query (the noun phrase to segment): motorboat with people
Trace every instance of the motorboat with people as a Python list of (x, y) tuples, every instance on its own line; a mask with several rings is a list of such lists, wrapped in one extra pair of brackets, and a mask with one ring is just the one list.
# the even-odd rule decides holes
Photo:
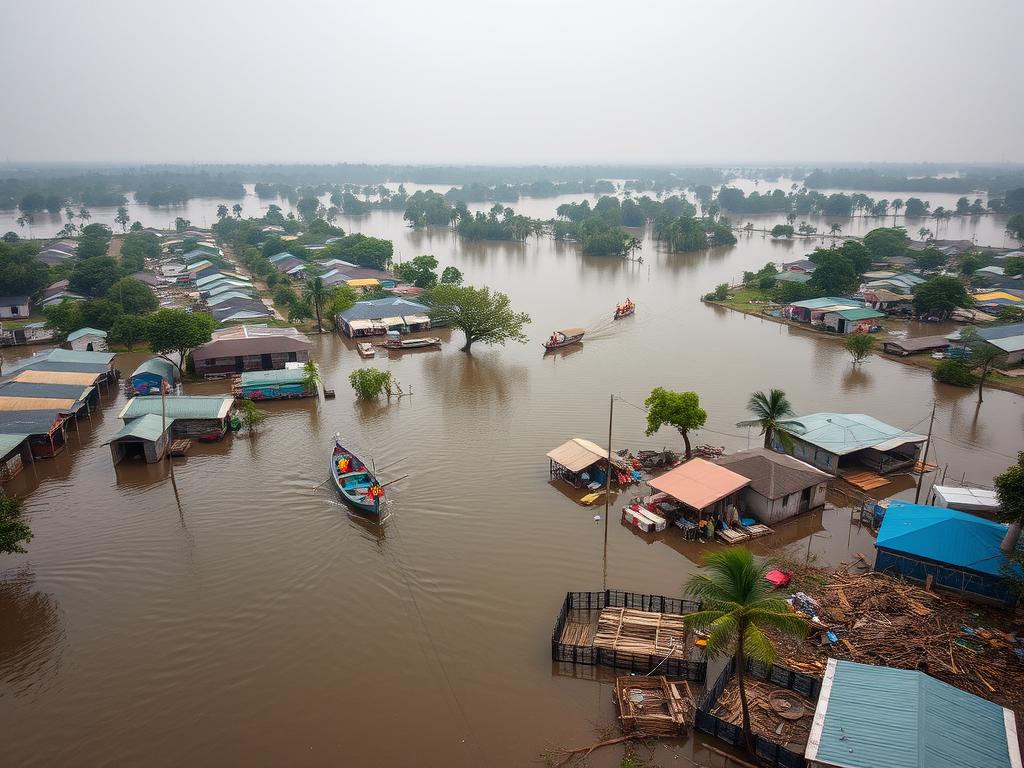
[(581, 342), (585, 333), (585, 329), (581, 328), (568, 328), (554, 331), (549, 338), (549, 339), (542, 343), (546, 350), (551, 350), (564, 347)]
[(635, 305), (629, 297), (622, 303), (617, 305), (612, 319), (620, 319), (634, 314), (636, 309)]
[(359, 511), (379, 516), (384, 492), (375, 475), (355, 453), (341, 445), (340, 436), (336, 434), (331, 460), (331, 476), (339, 493), (348, 505)]

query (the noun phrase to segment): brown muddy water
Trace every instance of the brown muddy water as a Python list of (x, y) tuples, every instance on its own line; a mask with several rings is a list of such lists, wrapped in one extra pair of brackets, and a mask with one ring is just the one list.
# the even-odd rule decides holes
[[(604, 523), (549, 481), (545, 452), (573, 435), (605, 441), (610, 394), (615, 394), (614, 447), (680, 446), (672, 432), (645, 439), (641, 402), (654, 385), (697, 391), (710, 417), (696, 440), (738, 449), (759, 444), (758, 434), (735, 427), (751, 390), (783, 387), (799, 411), (861, 411), (914, 431), (925, 431), (932, 402), (938, 403), (932, 458), (954, 478), (985, 484), (1024, 446), (1024, 398), (992, 390), (978, 409), (973, 394), (934, 384), (927, 371), (874, 357), (856, 371), (840, 346), (798, 330), (699, 303), (700, 294), (747, 269), (801, 255), (809, 246), (742, 235), (738, 246), (696, 254), (666, 254), (645, 236), (642, 263), (582, 258), (574, 246), (540, 238), (521, 244), (466, 244), (447, 231), (411, 232), (396, 213), (381, 212), (341, 223), (346, 229), (394, 238), (404, 258), (427, 252), (464, 270), (468, 282), (503, 289), (533, 318), (529, 344), (458, 352), (462, 334), (444, 332), (444, 349), (363, 360), (337, 335), (314, 339), (314, 353), (337, 400), (265, 404), (271, 415), (260, 434), (197, 447), (175, 466), (174, 484), (163, 466), (112, 466), (105, 440), (116, 431), (123, 396), (70, 438), (70, 451), (28, 467), (9, 489), (24, 496), (35, 536), (28, 555), (3, 557), (0, 581), (0, 705), (7, 765), (249, 765), (524, 766), (536, 760), (548, 744), (585, 744), (614, 717), (608, 674), (552, 667), (549, 634), (566, 591), (611, 588), (675, 595), (712, 545), (683, 543), (675, 531), (644, 537), (611, 520), (604, 557)], [(384, 480), (409, 476), (389, 488), (394, 516), (383, 529), (351, 516), (325, 486), (330, 439), (336, 431), (374, 460)], [(785, 524), (756, 548), (795, 556), (834, 564), (855, 552), (873, 553), (870, 534), (849, 525), (849, 510), (830, 508)], [(352, 368), (368, 364), (388, 368), (414, 394), (397, 402), (355, 403), (345, 378)], [(712, 763), (704, 741), (692, 736), (689, 742), (656, 748), (659, 764)], [(584, 346), (543, 357), (540, 343), (555, 327), (588, 326)], [(612, 323), (612, 307), (629, 295), (639, 307), (635, 317)], [(189, 386), (189, 392), (226, 392), (224, 382)], [(128, 373), (141, 356), (125, 355), (117, 365)], [(591, 763), (617, 765), (614, 749)]]

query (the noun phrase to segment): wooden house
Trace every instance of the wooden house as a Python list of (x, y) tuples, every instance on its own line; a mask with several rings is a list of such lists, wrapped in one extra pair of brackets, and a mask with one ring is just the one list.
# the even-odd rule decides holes
[(27, 318), (30, 314), (31, 304), (30, 297), (26, 295), (13, 295), (9, 296), (0, 296), (0, 320), (7, 319), (20, 319)]
[(85, 327), (75, 330), (68, 334), (64, 347), (69, 350), (95, 352), (107, 352), (107, 332), (99, 329), (89, 327)]
[(271, 327), (263, 325), (243, 325), (214, 331), (211, 341), (195, 349), (192, 354), (196, 374), (202, 375), (222, 375), (248, 371), (282, 369), (289, 362), (306, 363), (309, 359), (310, 340), (294, 328)]
[(736, 453), (717, 459), (715, 463), (749, 479), (750, 483), (739, 492), (738, 506), (741, 511), (750, 514), (761, 522), (769, 525), (819, 507), (825, 504), (830, 476), (804, 462), (766, 448), (757, 448)]
[(156, 463), (165, 457), (169, 444), (169, 436), (173, 420), (164, 420), (160, 415), (146, 414), (140, 417), (127, 421), (121, 430), (108, 442), (114, 465), (125, 459), (143, 459), (147, 463)]

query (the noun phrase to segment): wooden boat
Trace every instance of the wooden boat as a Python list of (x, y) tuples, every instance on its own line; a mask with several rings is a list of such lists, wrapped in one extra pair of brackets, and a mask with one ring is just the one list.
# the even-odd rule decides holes
[(357, 351), (360, 356), (364, 358), (371, 358), (375, 356), (375, 351), (372, 344), (369, 342), (359, 342), (357, 345)]
[(385, 340), (379, 346), (391, 350), (400, 350), (421, 349), (433, 347), (440, 347), (441, 343), (441, 339), (436, 337), (431, 337), (403, 339), (397, 331), (389, 331)]
[(339, 493), (347, 504), (356, 510), (376, 515), (380, 515), (380, 504), (383, 497), (383, 491), (374, 474), (353, 452), (345, 448), (340, 442), (340, 437), (336, 435), (330, 464), (331, 476)]
[(635, 304), (628, 298), (623, 304), (617, 305), (612, 319), (620, 319), (634, 314), (636, 310)]
[(569, 328), (561, 330), (555, 331), (549, 339), (542, 344), (546, 350), (552, 350), (581, 342), (586, 330), (582, 328)]

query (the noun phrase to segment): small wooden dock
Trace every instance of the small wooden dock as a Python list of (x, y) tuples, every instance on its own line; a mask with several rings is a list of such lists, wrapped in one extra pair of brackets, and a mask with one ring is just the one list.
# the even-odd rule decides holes
[(842, 472), (841, 477), (847, 482), (862, 490), (873, 490), (889, 484), (890, 480), (874, 472), (863, 470), (861, 471)]
[(168, 457), (178, 457), (185, 456), (191, 446), (192, 442), (190, 439), (178, 439), (172, 442), (168, 450)]

